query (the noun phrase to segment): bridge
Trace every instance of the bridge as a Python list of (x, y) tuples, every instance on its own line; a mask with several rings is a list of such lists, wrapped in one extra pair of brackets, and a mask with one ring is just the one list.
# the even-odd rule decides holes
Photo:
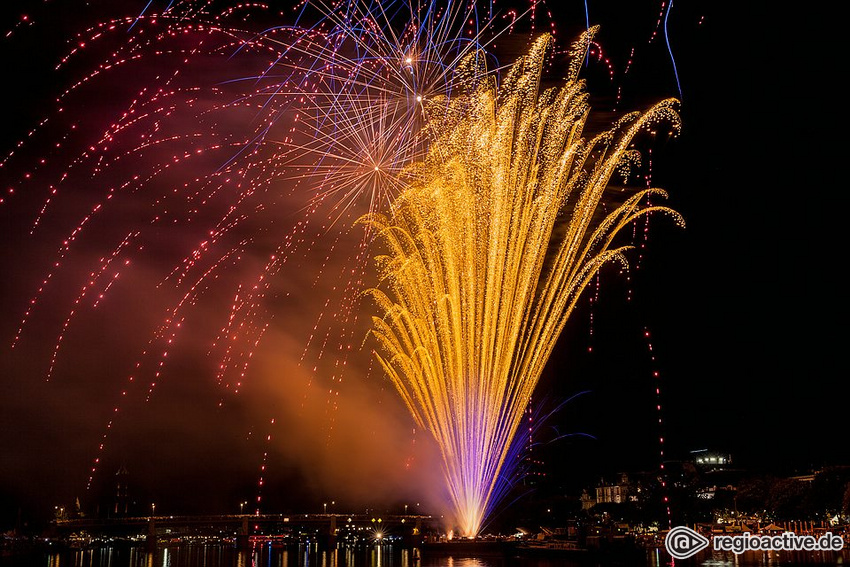
[(85, 534), (118, 537), (145, 537), (149, 546), (154, 546), (161, 537), (177, 537), (183, 535), (203, 535), (235, 538), (238, 548), (249, 549), (256, 541), (284, 537), (308, 536), (323, 546), (333, 546), (339, 538), (368, 530), (379, 538), (384, 534), (404, 537), (405, 542), (413, 544), (421, 541), (423, 527), (429, 527), (433, 521), (432, 516), (411, 514), (360, 514), (319, 513), (315, 514), (263, 514), (195, 515), (191, 516), (157, 515), (113, 518), (92, 518), (56, 519), (53, 524), (57, 537), (67, 537), (73, 534)]

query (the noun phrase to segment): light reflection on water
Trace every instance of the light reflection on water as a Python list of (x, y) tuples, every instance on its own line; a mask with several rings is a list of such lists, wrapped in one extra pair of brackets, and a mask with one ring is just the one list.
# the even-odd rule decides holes
[[(351, 548), (323, 551), (314, 546), (304, 546), (285, 548), (262, 547), (250, 552), (239, 552), (232, 546), (218, 544), (164, 546), (155, 551), (147, 551), (144, 547), (109, 546), (96, 549), (72, 550), (15, 557), (0, 557), (0, 567), (580, 567), (607, 567), (611, 565), (633, 565), (633, 563), (594, 561), (581, 563), (561, 558), (512, 558), (500, 556), (460, 557), (426, 555), (420, 558), (418, 550), (383, 547), (369, 549)], [(668, 556), (659, 550), (647, 551), (646, 560), (636, 567), (777, 567), (791, 565), (850, 565), (846, 549), (842, 556), (822, 553), (764, 553), (748, 552), (740, 557), (730, 552), (708, 552), (688, 560), (672, 562)]]
[(811, 551), (763, 552), (749, 551), (739, 555), (729, 552), (713, 551), (698, 555), (693, 563), (677, 561), (675, 565), (697, 565), (701, 567), (786, 567), (800, 565), (825, 566), (839, 566), (850, 565), (850, 559), (847, 549), (838, 554), (831, 552)]

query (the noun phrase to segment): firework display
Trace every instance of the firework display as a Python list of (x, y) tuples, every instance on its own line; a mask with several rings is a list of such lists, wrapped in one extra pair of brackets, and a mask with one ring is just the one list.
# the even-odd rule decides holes
[(589, 140), (582, 137), (590, 109), (577, 72), (592, 30), (575, 45), (573, 61), (564, 86), (543, 90), (539, 81), (549, 39), (541, 37), (526, 56), (516, 62), (500, 86), (484, 79), (471, 94), (449, 102), (435, 101), (431, 108), (433, 140), (426, 159), (406, 172), (408, 185), (395, 201), (390, 216), (372, 214), (366, 221), (377, 230), (388, 251), (377, 258), (383, 284), (371, 292), (379, 309), (372, 332), (380, 344), (378, 358), (419, 425), (432, 433), (441, 450), (445, 476), (462, 534), (476, 536), (493, 502), (493, 491), (528, 402), (559, 335), (584, 288), (604, 263), (624, 260), (625, 247), (614, 245), (616, 235), (640, 215), (660, 211), (682, 221), (670, 208), (646, 204), (647, 196), (664, 194), (653, 188), (636, 191), (608, 211), (606, 193), (613, 175), (636, 158), (631, 144), (637, 133), (660, 120), (679, 127), (673, 100), (665, 100), (642, 114), (628, 114), (607, 131)]
[[(115, 425), (132, 398), (147, 401), (191, 359), (218, 391), (219, 403), (244, 388), (287, 309), (302, 317), (289, 333), (302, 354), (296, 363), (318, 379), (332, 429), (344, 375), (350, 367), (378, 382), (368, 363), (350, 364), (365, 333), (360, 301), (371, 280), (369, 259), (377, 252), (380, 284), (368, 291), (378, 308), (370, 332), (378, 341), (377, 359), (419, 428), (431, 433), (438, 447), (455, 520), (465, 535), (476, 535), (509, 486), (520, 420), (558, 337), (582, 292), (603, 264), (626, 259), (615, 237), (636, 218), (655, 212), (678, 214), (649, 200), (665, 195), (657, 188), (611, 190), (612, 182), (641, 159), (633, 143), (639, 133), (661, 122), (679, 128), (674, 100), (665, 100), (644, 113), (631, 113), (590, 136), (585, 125), (594, 118), (580, 71), (592, 57), (614, 74), (591, 28), (572, 46), (569, 66), (556, 89), (543, 87), (543, 72), (552, 72), (554, 24), (540, 25), (545, 5), (533, 0), (500, 12), (489, 2), (302, 2), (283, 11), (266, 4), (186, 0), (146, 3), (142, 12), (102, 20), (78, 32), (54, 70), (68, 77), (53, 104), (0, 161), (5, 185), (0, 203), (29, 240), (20, 312), (12, 319), (11, 350), (34, 362), (10, 364), (54, 382), (81, 361), (94, 367), (101, 354), (74, 347), (104, 321), (120, 321), (113, 334), (125, 350), (102, 353), (109, 376), (98, 395), (107, 415), (93, 441), (85, 485), (91, 489), (109, 452)], [(269, 425), (249, 426), (250, 434), (265, 440), (255, 505), (258, 512), (272, 438)], [(493, 47), (510, 39), (531, 49), (510, 67), (499, 62)], [(6, 35), (15, 38), (35, 23), (25, 16)], [(297, 309), (308, 301), (319, 307), (305, 316)], [(522, 39), (514, 39), (514, 30), (528, 22)], [(278, 413), (257, 419), (273, 426)]]

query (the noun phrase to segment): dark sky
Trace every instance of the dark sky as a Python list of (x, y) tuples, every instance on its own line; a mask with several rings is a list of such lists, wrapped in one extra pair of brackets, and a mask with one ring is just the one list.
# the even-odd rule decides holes
[[(64, 262), (14, 352), (7, 347), (64, 234), (91, 208), (93, 191), (80, 175), (32, 237), (28, 229), (46, 193), (44, 186), (20, 180), (66, 131), (63, 126), (74, 120), (85, 134), (102, 130), (145, 78), (102, 81), (67, 102), (68, 121), (53, 114), (53, 101), (97, 56), (57, 73), (51, 67), (66, 49), (58, 39), (104, 18), (97, 6), (76, 9), (34, 2), (32, 25), (14, 25), (26, 9), (2, 7), (2, 30), (15, 28), (0, 49), (6, 77), (3, 155), (46, 115), (53, 121), (0, 171), (0, 185), (22, 187), (24, 192), (0, 206), (2, 225), (2, 350), (0, 413), (0, 520), (7, 524), (20, 507), (32, 518), (78, 497), (90, 508), (108, 500), (112, 475), (123, 462), (130, 470), (139, 507), (155, 500), (162, 511), (235, 511), (238, 502), (254, 500), (262, 476), (264, 505), (299, 509), (332, 499), (355, 506), (419, 498), (426, 474), (415, 465), (428, 460), (428, 442), (410, 423), (388, 386), (354, 359), (343, 386), (312, 378), (308, 367), (330, 368), (328, 359), (295, 364), (328, 296), (338, 300), (340, 280), (310, 276), (318, 255), (341, 263), (358, 238), (349, 232), (333, 243), (319, 236), (308, 254), (295, 254), (273, 307), (278, 310), (240, 395), (214, 382), (214, 363), (205, 355), (232, 298), (222, 288), (212, 288), (193, 315), (149, 403), (143, 387), (126, 382), (162, 311), (178, 298), (156, 288), (163, 269), (185, 253), (180, 244), (197, 239), (192, 226), (156, 232), (104, 307), (74, 317), (50, 382), (44, 381), (54, 344), (78, 290), (99, 255), (108, 254), (130, 227), (143, 226), (149, 213), (144, 199), (125, 199), (103, 222), (95, 221)], [(764, 18), (769, 5), (762, 1), (730, 8), (707, 2), (675, 4), (667, 23), (681, 87), (682, 136), (653, 145), (653, 183), (670, 192), (670, 204), (686, 218), (683, 231), (661, 217), (651, 222), (648, 240), (628, 280), (611, 270), (603, 272), (590, 335), (590, 305), (582, 304), (544, 375), (539, 396), (553, 403), (588, 389), (551, 419), (560, 432), (587, 432), (597, 439), (567, 438), (547, 447), (552, 469), (579, 484), (596, 475), (658, 466), (659, 450), (652, 371), (660, 372), (667, 455), (674, 459), (704, 446), (730, 451), (742, 467), (781, 474), (850, 460), (847, 444), (835, 440), (846, 418), (847, 380), (834, 364), (834, 342), (824, 321), (838, 320), (843, 305), (828, 299), (835, 289), (827, 270), (811, 262), (815, 187), (797, 182), (798, 173), (813, 168), (812, 119), (800, 115), (804, 97), (780, 69), (795, 65), (796, 50)], [(663, 34), (648, 43), (661, 6), (652, 2), (590, 3), (590, 22), (602, 24), (599, 40), (619, 74), (634, 46), (631, 73), (611, 83), (597, 63), (585, 70), (596, 105), (609, 109), (618, 85), (624, 90), (620, 110), (640, 109), (660, 98), (680, 95)], [(562, 44), (584, 26), (584, 3), (574, 2), (555, 15)], [(302, 201), (281, 197), (282, 213), (264, 212), (260, 226), (289, 226)], [(89, 466), (115, 406), (120, 406), (91, 490), (85, 490)], [(255, 269), (268, 248), (261, 246), (245, 269)], [(123, 14), (137, 13), (146, 2), (127, 2)], [(644, 331), (649, 329), (655, 362), (650, 361)], [(227, 73), (195, 66), (188, 73)], [(197, 167), (215, 167), (214, 157)]]

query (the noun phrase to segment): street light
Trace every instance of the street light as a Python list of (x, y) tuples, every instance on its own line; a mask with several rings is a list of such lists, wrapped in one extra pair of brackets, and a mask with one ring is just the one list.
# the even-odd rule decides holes
[(241, 516), (244, 512), (244, 507), (247, 502), (240, 502), (240, 514)]
[(323, 503), (323, 513), (327, 514), (327, 503)]
[(155, 512), (156, 504), (154, 503), (151, 504), (152, 512), (151, 516), (155, 516)]

